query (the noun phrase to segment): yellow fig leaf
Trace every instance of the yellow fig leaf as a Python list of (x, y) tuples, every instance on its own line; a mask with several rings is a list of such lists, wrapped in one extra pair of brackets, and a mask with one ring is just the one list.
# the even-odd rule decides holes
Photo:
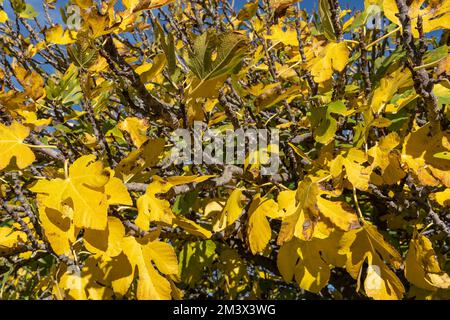
[(442, 271), (437, 260), (435, 251), (433, 249), (431, 241), (426, 237), (420, 234), (416, 234), (410, 243), (408, 252), (405, 261), (405, 276), (409, 282), (422, 289), (435, 291), (437, 288), (448, 289), (450, 285), (450, 278), (447, 273)]
[(121, 204), (130, 206), (134, 204), (127, 189), (121, 179), (112, 176), (105, 186), (105, 191), (107, 198), (108, 205), (116, 205)]
[(112, 290), (105, 286), (104, 279), (104, 274), (98, 265), (98, 261), (93, 257), (91, 255), (84, 263), (82, 267), (75, 266), (67, 267), (54, 290), (55, 295), (61, 298), (69, 298), (79, 300), (98, 300), (111, 299), (112, 295)]
[(231, 225), (238, 219), (241, 214), (243, 210), (242, 197), (242, 190), (236, 188), (230, 195), (223, 209), (219, 215), (213, 227), (213, 232), (219, 232), (223, 230)]
[(362, 228), (351, 230), (345, 233), (341, 239), (339, 253), (347, 255), (346, 269), (354, 279), (359, 279), (365, 261), (369, 262), (366, 279), (364, 283), (366, 294), (375, 299), (402, 299), (405, 290), (401, 282), (385, 263), (388, 263), (395, 268), (399, 268), (402, 260), (400, 255), (395, 248), (385, 241), (383, 237), (377, 230), (375, 226), (371, 225), (366, 222)]
[(330, 264), (337, 266), (343, 266), (345, 263), (345, 256), (337, 253), (337, 245), (339, 242), (340, 233), (333, 233), (328, 239), (314, 239), (310, 241), (306, 241), (295, 239), (285, 243), (281, 246), (277, 256), (277, 265), (283, 278), (287, 282), (291, 282), (294, 277), (301, 288), (317, 294), (328, 283), (330, 276)]
[(45, 206), (48, 200), (48, 196), (40, 193), (37, 198), (39, 207), (39, 217), (41, 221), (42, 228), (46, 238), (50, 244), (54, 252), (59, 255), (64, 255), (71, 258), (73, 257), (72, 246), (76, 239), (75, 229), (72, 222), (73, 216), (73, 209), (69, 206), (66, 205), (62, 206), (61, 211)]
[(19, 110), (18, 112), (24, 119), (22, 123), (38, 127), (43, 126), (48, 126), (52, 121), (52, 117), (48, 118), (40, 119), (39, 120), (36, 113), (31, 111), (23, 110)]
[(295, 278), (300, 287), (311, 292), (318, 293), (328, 283), (330, 275), (330, 269), (328, 264), (321, 258), (320, 253), (315, 247), (313, 242), (299, 240), (300, 245), (297, 251), (299, 258), (299, 262), (295, 268)]
[(144, 230), (148, 230), (150, 225), (150, 221), (157, 221), (165, 223), (171, 225), (173, 221), (174, 215), (171, 208), (170, 204), (167, 200), (159, 199), (155, 194), (161, 193), (163, 187), (159, 181), (153, 181), (148, 187), (145, 194), (137, 200), (138, 215), (135, 221), (137, 226)]
[(350, 207), (339, 201), (327, 200), (321, 196), (325, 193), (319, 188), (318, 184), (310, 179), (304, 179), (299, 185), (297, 191), (285, 191), (281, 192), (278, 199), (279, 207), (283, 211), (280, 215), (282, 223), (277, 242), (281, 244), (295, 237), (302, 240), (311, 240), (312, 237), (323, 237), (322, 231), (328, 228), (329, 222), (333, 226), (345, 231), (353, 229), (360, 226), (356, 215)]
[(445, 58), (440, 61), (438, 65), (437, 72), (438, 75), (445, 74), (450, 75), (450, 54), (448, 54)]
[(144, 195), (137, 199), (138, 215), (135, 221), (136, 225), (144, 230), (148, 230), (151, 221), (166, 223), (164, 224), (172, 225), (175, 215), (172, 211), (169, 201), (164, 199), (161, 199), (156, 195), (166, 193), (174, 186), (179, 185), (197, 182), (202, 182), (214, 177), (212, 176), (187, 176), (171, 177), (164, 179), (154, 175), (152, 184), (150, 183)]
[(321, 83), (331, 79), (334, 70), (340, 72), (344, 69), (348, 62), (350, 53), (345, 43), (345, 42), (336, 43), (331, 41), (325, 48), (320, 54), (320, 55), (313, 59), (309, 62), (308, 67), (313, 77), (315, 82)]
[(340, 252), (348, 256), (346, 267), (347, 270), (353, 278), (357, 278), (366, 257), (370, 255), (380, 254), (383, 258), (383, 259), (397, 268), (401, 265), (401, 257), (394, 247), (385, 241), (382, 235), (378, 232), (376, 227), (367, 223), (366, 222), (362, 228), (351, 230), (345, 233), (344, 234), (341, 240), (341, 247)]
[(47, 42), (52, 44), (61, 45), (67, 45), (76, 42), (77, 36), (77, 32), (72, 30), (64, 30), (62, 26), (63, 25), (56, 25), (47, 30), (45, 34)]
[(122, 223), (118, 218), (112, 217), (108, 217), (108, 227), (104, 230), (100, 230), (86, 229), (83, 237), (86, 248), (92, 253), (100, 255), (104, 257), (104, 259), (109, 259), (118, 256), (122, 251), (122, 242), (125, 235), (125, 229)]
[(8, 227), (6, 226), (2, 227), (4, 226), (0, 227), (0, 256), (7, 253), (12, 249), (16, 248), (19, 242), (22, 243), (26, 243), (27, 241), (27, 237), (25, 233), (21, 231), (14, 230), (14, 228)]
[(450, 137), (448, 133), (441, 131), (431, 135), (430, 124), (428, 123), (420, 127), (415, 127), (407, 136), (404, 141), (401, 159), (407, 166), (421, 184), (432, 186), (436, 186), (443, 185), (450, 189), (450, 161), (433, 157), (438, 152), (450, 152)]
[(124, 5), (129, 11), (134, 12), (139, 12), (139, 11), (155, 9), (169, 4), (175, 1), (176, 0), (124, 0), (123, 3)]
[(170, 245), (164, 242), (158, 241), (151, 241), (145, 246), (145, 250), (149, 253), (149, 255), (154, 262), (156, 266), (161, 273), (166, 274), (177, 275), (179, 271), (178, 265), (177, 258), (174, 248)]
[[(413, 0), (407, 5), (409, 6), (408, 15), (411, 20), (411, 32), (415, 38), (419, 38), (419, 33), (417, 29), (417, 22), (419, 15), (422, 19), (423, 30), (425, 33), (440, 29), (448, 29), (449, 27), (448, 21), (450, 18), (450, 3), (445, 0), (439, 0), (427, 2), (428, 6), (424, 6), (425, 0)], [(401, 26), (400, 22), (396, 14), (398, 14), (398, 8), (395, 0), (383, 0), (383, 8), (385, 15), (389, 20), (398, 25)]]
[(27, 145), (23, 142), (28, 136), (30, 132), (30, 129), (17, 122), (13, 122), (10, 126), (6, 126), (0, 123), (0, 170), (1, 170), (8, 166), (12, 158), (14, 157), (17, 165), (20, 169), (26, 168), (33, 163), (35, 159), (35, 155)]
[(449, 206), (450, 206), (450, 188), (448, 188), (443, 191), (434, 193), (432, 195), (437, 202), (440, 203), (438, 204), (444, 207)]
[(23, 86), (25, 95), (36, 101), (40, 100), (46, 96), (46, 91), (44, 90), (45, 82), (44, 78), (37, 72), (33, 70), (26, 69), (22, 67), (16, 63), (13, 63), (14, 73), (21, 85)]
[(73, 220), (76, 227), (81, 228), (88, 228), (98, 230), (105, 230), (107, 226), (107, 219), (108, 199), (104, 189), (109, 180), (109, 176), (105, 175), (102, 163), (95, 160), (95, 155), (89, 155), (78, 158), (69, 168), (67, 178), (65, 179), (58, 178), (50, 180), (40, 180), (30, 190), (37, 193), (49, 195), (45, 205), (61, 212), (63, 205), (70, 205), (73, 209)]
[(299, 257), (297, 251), (299, 244), (298, 245), (299, 240), (294, 239), (284, 243), (280, 248), (277, 257), (277, 265), (280, 272), (285, 282), (291, 282), (294, 276), (295, 272), (295, 267), (298, 261)]
[(93, 0), (75, 0), (76, 3), (80, 8), (85, 9), (89, 9), (93, 4)]
[(198, 224), (191, 220), (179, 215), (175, 215), (173, 219), (173, 226), (175, 227), (177, 226), (181, 228), (187, 232), (193, 235), (198, 236), (202, 238), (207, 239), (211, 238), (212, 232), (202, 227)]
[(167, 60), (165, 55), (166, 54), (162, 53), (157, 55), (153, 58), (153, 63), (151, 64), (145, 64), (137, 68), (136, 71), (140, 76), (143, 82), (146, 83), (152, 81), (156, 76), (160, 74), (166, 65)]
[(377, 145), (368, 150), (368, 155), (372, 157), (373, 161), (371, 165), (372, 171), (376, 168), (381, 169), (381, 176), (383, 180), (386, 184), (393, 184), (397, 182), (403, 178), (406, 174), (401, 167), (400, 151), (394, 150), (400, 143), (400, 139), (397, 133), (393, 132), (386, 136), (381, 138)]
[(294, 28), (286, 28), (284, 24), (280, 22), (280, 23), (271, 27), (271, 31), (270, 35), (267, 35), (266, 38), (275, 42), (280, 42), (287, 46), (289, 46), (298, 47), (298, 43), (297, 32)]
[(270, 0), (269, 3), (272, 8), (276, 11), (281, 11), (285, 10), (290, 6), (300, 1), (298, 0)]
[(0, 23), (6, 23), (4, 22), (8, 21), (8, 16), (6, 12), (2, 10), (0, 10)]
[(345, 167), (345, 174), (349, 182), (357, 189), (364, 191), (368, 189), (371, 168), (362, 165), (368, 160), (366, 154), (361, 150), (353, 148), (348, 151), (346, 155), (339, 155), (330, 162), (330, 172), (333, 177), (336, 178), (342, 174)]
[[(407, 87), (411, 87), (413, 85), (411, 73), (408, 69), (402, 68), (398, 68), (393, 72), (382, 78), (377, 88), (373, 92), (371, 100), (371, 108), (374, 113), (379, 113), (383, 110), (386, 105), (400, 89)], [(398, 111), (399, 108), (392, 110), (392, 106), (389, 110), (390, 112), (394, 111)], [(411, 99), (417, 96), (413, 95), (409, 98)], [(397, 105), (401, 102), (397, 101)]]
[[(174, 274), (178, 273), (178, 266), (176, 257), (172, 247), (169, 251), (166, 245), (153, 244), (146, 239), (139, 240), (133, 237), (125, 237), (123, 241), (123, 250), (134, 270), (138, 275), (139, 279), (137, 285), (137, 299), (142, 300), (169, 300), (171, 297), (171, 286), (168, 280), (157, 271), (151, 261), (155, 263), (161, 273)], [(160, 261), (164, 258), (170, 258), (166, 261)], [(165, 249), (168, 252), (160, 252)]]
[(125, 131), (129, 133), (133, 143), (138, 149), (142, 144), (148, 140), (146, 132), (149, 127), (146, 120), (133, 117), (129, 117), (119, 123), (119, 130)]
[(118, 165), (115, 169), (115, 174), (120, 177), (126, 182), (127, 182), (134, 178), (139, 176), (146, 169), (155, 166), (159, 162), (165, 146), (165, 140), (162, 138), (157, 138), (155, 139), (150, 139), (143, 143), (140, 148), (131, 152), (124, 158), (120, 161)]
[[(299, 183), (298, 188), (296, 192), (284, 191), (284, 196), (282, 208), (291, 214), (282, 217), (282, 224), (277, 241), (280, 245), (285, 242), (291, 240), (294, 236), (300, 239), (307, 240), (311, 239), (314, 230), (315, 220), (314, 218), (316, 214), (315, 200), (319, 193), (317, 185), (310, 180), (305, 180)], [(286, 198), (291, 198), (291, 205), (287, 206), (286, 202)], [(296, 208), (292, 210), (292, 204)]]
[(261, 198), (260, 194), (256, 194), (251, 202), (248, 213), (249, 215), (247, 233), (250, 248), (253, 254), (259, 253), (263, 252), (271, 237), (272, 230), (266, 216), (277, 215), (278, 213), (278, 204), (274, 200), (263, 197)]
[(364, 286), (366, 294), (370, 297), (377, 300), (399, 300), (403, 297), (405, 290), (402, 283), (392, 270), (389, 269), (379, 257), (378, 255), (368, 255), (367, 259), (368, 261), (367, 275), (364, 281)]
[[(105, 279), (108, 283), (110, 282), (115, 295), (118, 296), (122, 296), (126, 295), (134, 279), (134, 273), (135, 265), (132, 266), (125, 253), (123, 251), (120, 254), (112, 259), (103, 259), (100, 264), (101, 269), (104, 270), (105, 275)], [(122, 251), (124, 247), (122, 242)]]
[(321, 197), (317, 197), (317, 206), (320, 213), (331, 221), (333, 225), (337, 226), (340, 230), (349, 230), (360, 226), (359, 225), (358, 218), (352, 210), (347, 204), (343, 202), (333, 201), (327, 200)]

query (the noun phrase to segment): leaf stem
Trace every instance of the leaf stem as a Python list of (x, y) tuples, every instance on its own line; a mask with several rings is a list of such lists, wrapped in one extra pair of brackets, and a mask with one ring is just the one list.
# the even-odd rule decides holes
[(359, 205), (358, 198), (357, 200), (356, 188), (353, 187), (353, 196), (354, 200), (357, 210), (358, 217), (361, 223), (364, 223), (364, 219), (363, 216), (361, 209)]
[(355, 44), (359, 44), (359, 42), (354, 40), (346, 39), (344, 39), (344, 42), (349, 43)]
[(437, 60), (426, 64), (421, 65), (414, 67), (414, 70), (418, 70), (428, 68), (434, 66), (447, 57), (443, 57), (443, 58)]
[(45, 149), (57, 149), (57, 146), (49, 145), (39, 145), (23, 144), (26, 146), (30, 148)]
[(367, 45), (365, 48), (367, 50), (378, 43), (382, 41), (386, 38), (393, 34), (401, 29), (401, 27), (399, 26), (390, 32), (381, 37)]
[(329, 175), (328, 175), (322, 178), (317, 181), (316, 182), (316, 183), (320, 183), (328, 180), (333, 177), (332, 176), (331, 174)]
[(69, 160), (67, 158), (64, 162), (64, 169), (65, 177), (67, 180), (69, 176), (68, 171), (68, 164)]

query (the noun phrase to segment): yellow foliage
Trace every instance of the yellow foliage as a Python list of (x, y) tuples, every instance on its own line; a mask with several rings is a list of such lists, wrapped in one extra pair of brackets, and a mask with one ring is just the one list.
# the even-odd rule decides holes
[[(308, 297), (343, 299), (450, 299), (450, 285), (448, 252), (450, 192), (450, 71), (449, 38), (450, 0), (365, 0), (363, 12), (345, 8), (342, 1), (317, 0), (315, 16), (297, 0), (249, 1), (238, 10), (236, 1), (115, 0), (106, 1), (74, 0), (61, 7), (56, 0), (46, 0), (43, 14), (26, 1), (15, 0), (0, 10), (0, 299), (128, 299), (190, 299), (198, 296), (219, 299), (301, 299)], [(223, 163), (198, 162), (199, 152), (225, 158)], [(209, 130), (223, 134), (225, 155), (221, 153), (219, 139), (209, 139)], [(188, 154), (173, 159), (180, 146), (195, 152), (193, 160)], [(399, 14), (397, 5), (404, 2), (409, 15)], [(177, 143), (179, 129), (188, 141)], [(258, 133), (258, 146), (253, 145), (252, 133)]]
[(336, 43), (332, 42), (332, 43), (327, 44), (325, 48), (321, 51), (319, 55), (313, 59), (308, 63), (308, 68), (314, 78), (314, 82), (321, 83), (331, 79), (334, 71), (340, 72), (343, 71), (348, 62), (350, 53), (347, 46), (344, 42)]
[(13, 122), (10, 126), (6, 126), (0, 123), (0, 148), (2, 151), (0, 155), (0, 170), (1, 170), (8, 166), (14, 157), (17, 165), (20, 169), (22, 169), (32, 164), (35, 160), (35, 156), (28, 145), (23, 142), (28, 136), (30, 132), (29, 128), (26, 127), (17, 122)]
[(138, 148), (140, 148), (142, 144), (148, 140), (146, 132), (149, 127), (146, 120), (134, 117), (130, 117), (120, 122), (118, 126), (120, 130), (128, 132), (134, 144)]

